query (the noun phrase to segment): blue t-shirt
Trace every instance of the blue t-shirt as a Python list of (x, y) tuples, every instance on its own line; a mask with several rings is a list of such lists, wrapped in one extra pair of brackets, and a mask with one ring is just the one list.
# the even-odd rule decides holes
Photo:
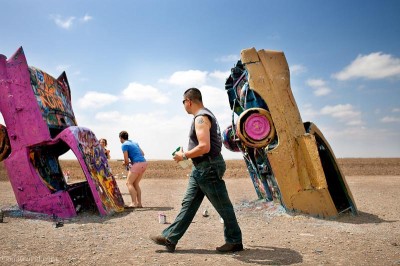
[(126, 140), (123, 144), (122, 142), (122, 150), (123, 152), (127, 151), (128, 152), (128, 156), (131, 162), (135, 163), (136, 162), (144, 162), (146, 161), (143, 155), (142, 154), (139, 146), (138, 143), (134, 142), (130, 140)]

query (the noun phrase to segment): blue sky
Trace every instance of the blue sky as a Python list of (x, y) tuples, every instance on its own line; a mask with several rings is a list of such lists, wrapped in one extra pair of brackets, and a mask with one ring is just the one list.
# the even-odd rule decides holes
[[(284, 51), (291, 73), (291, 87), (303, 121), (312, 121), (321, 129), (337, 157), (400, 157), (400, 1), (267, 1), (208, 0), (196, 1), (170, 0), (114, 1), (0, 0), (0, 54), (10, 57), (19, 47), (23, 47), (29, 64), (45, 71), (55, 77), (66, 70), (72, 93), (72, 103), (78, 125), (90, 128), (98, 138), (107, 137), (112, 159), (122, 158), (118, 134), (122, 130), (128, 130), (130, 138), (138, 141), (149, 159), (170, 159), (172, 151), (178, 146), (187, 146), (187, 135), (192, 118), (182, 107), (182, 95), (187, 87), (198, 87), (203, 93), (204, 103), (217, 115), (222, 131), (230, 124), (232, 114), (224, 87), (225, 79), (240, 56), (241, 50), (251, 48)], [(223, 150), (226, 159), (239, 159), (241, 154)], [(5, 123), (0, 115), (0, 123)]]

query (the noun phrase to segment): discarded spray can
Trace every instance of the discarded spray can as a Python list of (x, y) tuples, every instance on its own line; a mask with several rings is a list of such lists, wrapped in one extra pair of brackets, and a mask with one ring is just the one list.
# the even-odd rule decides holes
[(59, 221), (57, 215), (53, 214), (52, 219), (53, 217), (53, 227), (56, 228), (62, 227), (64, 224), (62, 221)]
[(58, 228), (64, 226), (64, 223), (61, 221), (56, 221), (58, 222), (54, 222), (53, 225), (54, 228)]
[(162, 224), (166, 224), (166, 215), (162, 213), (159, 213), (159, 223)]

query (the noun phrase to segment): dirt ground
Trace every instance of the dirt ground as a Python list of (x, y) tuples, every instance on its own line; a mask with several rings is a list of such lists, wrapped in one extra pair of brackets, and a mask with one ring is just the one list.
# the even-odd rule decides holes
[[(101, 217), (94, 213), (83, 213), (74, 218), (63, 221), (63, 226), (56, 228), (52, 220), (37, 216), (17, 216), (18, 211), (8, 211), (17, 209), (15, 197), (1, 162), (0, 165), (0, 206), (5, 212), (4, 222), (0, 224), (0, 265), (400, 265), (400, 206), (399, 202), (400, 182), (400, 158), (388, 159), (380, 159), (338, 159), (358, 208), (359, 216), (345, 214), (335, 219), (320, 219), (302, 215), (286, 214), (281, 207), (257, 201), (253, 186), (242, 161), (228, 161), (228, 169), (225, 179), (243, 234), (244, 251), (231, 254), (219, 254), (215, 252), (215, 247), (223, 244), (223, 228), (218, 215), (207, 200), (204, 201), (192, 224), (177, 246), (176, 252), (171, 254), (164, 251), (163, 247), (153, 244), (149, 239), (149, 235), (160, 233), (168, 224), (159, 224), (157, 215), (161, 212), (166, 215), (168, 223), (172, 222), (179, 211), (181, 201), (185, 192), (188, 171), (179, 169), (172, 161), (152, 161), (142, 183), (144, 209), (129, 210), (107, 217)], [(120, 162), (110, 162), (125, 201), (130, 203)], [(62, 162), (62, 168), (79, 176), (80, 167), (74, 162)], [(204, 217), (200, 214), (207, 207), (210, 217)]]

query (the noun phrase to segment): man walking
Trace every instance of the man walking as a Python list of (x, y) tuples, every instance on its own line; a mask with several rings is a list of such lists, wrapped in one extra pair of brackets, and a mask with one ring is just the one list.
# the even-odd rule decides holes
[(191, 88), (186, 90), (183, 96), (183, 105), (188, 114), (192, 114), (194, 118), (190, 131), (189, 140), (188, 151), (185, 152), (181, 151), (176, 152), (173, 158), (177, 162), (191, 158), (193, 163), (193, 167), (190, 176), (187, 190), (182, 202), (182, 207), (174, 222), (164, 230), (161, 235), (150, 237), (155, 243), (166, 247), (167, 251), (174, 252), (177, 244), (188, 228), (200, 206), (205, 196), (207, 197), (224, 221), (224, 232), (225, 244), (215, 249), (220, 252), (233, 252), (243, 250), (241, 231), (236, 218), (223, 178), (226, 168), (225, 162), (221, 154), (222, 141), (218, 123), (214, 115), (203, 105), (201, 92), (196, 88)]

